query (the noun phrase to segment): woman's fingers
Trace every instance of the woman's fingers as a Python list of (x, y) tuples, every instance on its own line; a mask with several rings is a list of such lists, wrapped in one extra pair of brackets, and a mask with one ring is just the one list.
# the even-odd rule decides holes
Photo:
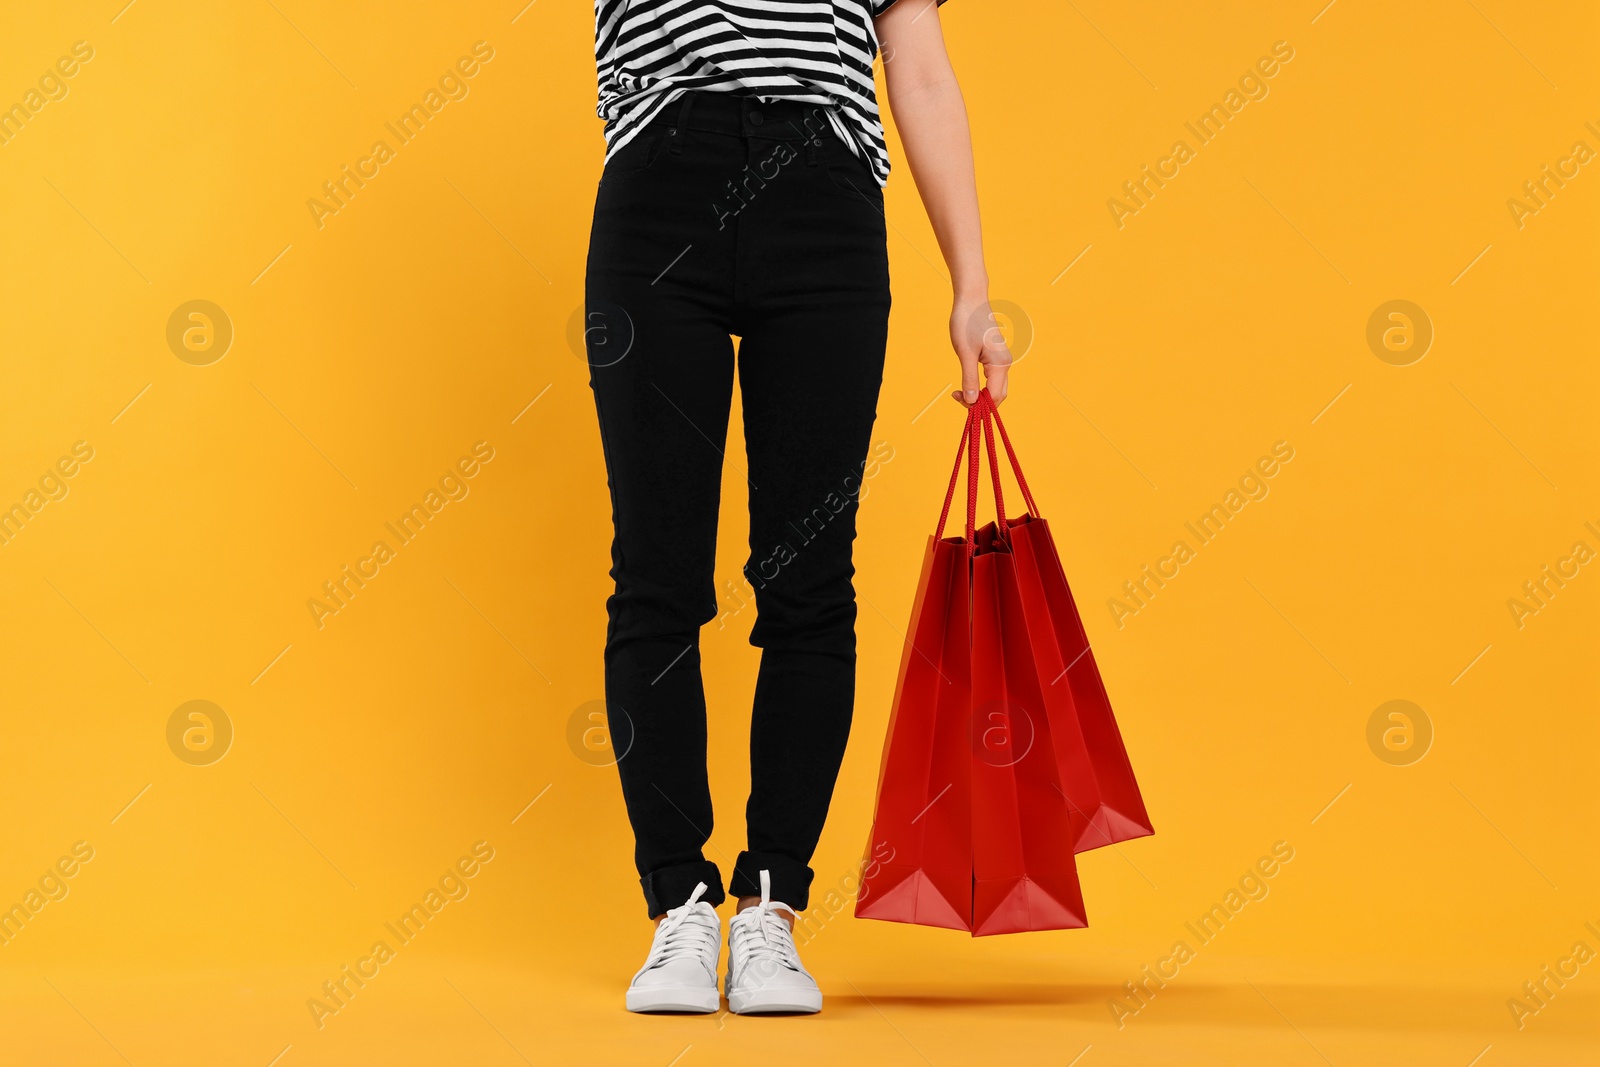
[(985, 364), (986, 387), (992, 400), (998, 405), (1006, 398), (1008, 390), (1008, 383), (1009, 361), (1004, 364)]
[(957, 299), (951, 318), (951, 340), (961, 366), (961, 389), (951, 394), (952, 398), (969, 408), (976, 402), (980, 391), (986, 389), (996, 405), (1005, 399), (1008, 389), (1008, 374), (1012, 357), (1001, 329), (987, 300), (964, 301)]
[(1009, 364), (986, 365), (984, 367), (984, 380), (980, 386), (977, 371), (972, 372), (970, 379), (964, 372), (962, 389), (952, 392), (951, 397), (968, 408), (977, 401), (980, 389), (986, 389), (996, 405), (1004, 401), (1008, 392), (1008, 380)]
[(962, 380), (960, 390), (952, 394), (953, 398), (965, 406), (970, 406), (977, 401), (982, 384), (979, 371), (980, 359), (979, 354), (974, 351), (961, 354)]
[(996, 324), (983, 333), (982, 348), (979, 359), (983, 366), (986, 386), (992, 400), (998, 405), (1007, 396), (1009, 371), (1013, 359), (1001, 329)]

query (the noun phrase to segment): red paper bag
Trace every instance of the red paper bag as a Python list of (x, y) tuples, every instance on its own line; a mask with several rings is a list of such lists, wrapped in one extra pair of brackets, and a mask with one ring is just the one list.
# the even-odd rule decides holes
[(1154, 833), (1089, 643), (1046, 522), (1040, 516), (998, 412), (990, 406), (985, 422), (993, 421), (1030, 513), (1009, 526), (1008, 534), (1033, 643), (1033, 656), (1040, 672), (1042, 707), (1048, 720), (1066, 798), (1080, 816), (1074, 819), (1073, 849), (1078, 852)]
[[(1021, 587), (1030, 575), (1014, 559), (989, 417), (992, 411), (985, 398), (970, 411), (938, 526), (925, 555), (878, 780), (878, 803), (855, 912), (860, 917), (963, 929), (982, 934), (1084, 926), (1083, 905), (1072, 848), (1089, 826), (1062, 783), (1058, 749), (1077, 742), (1077, 734), (1059, 740), (1049, 715), (1035, 649), (1056, 646), (1053, 623), (1033, 610), (1044, 593)], [(979, 437), (985, 437), (998, 521), (978, 530)], [(964, 450), (968, 464), (965, 537), (943, 537)]]
[(887, 741), (881, 761), (877, 808), (855, 909), (857, 916), (968, 930), (971, 925), (971, 850), (969, 809), (970, 760), (967, 743), (970, 714), (970, 651), (966, 621), (970, 612), (965, 549), (936, 535), (929, 539), (903, 653)]
[(1071, 842), (1080, 831), (1073, 823), (1081, 820), (1066, 801), (1053, 752), (1048, 719), (1042, 714), (1042, 699), (1014, 559), (1004, 550), (984, 551), (979, 547), (972, 564), (973, 717), (972, 721), (973, 935), (1087, 926)]
[[(878, 802), (855, 912), (860, 917), (966, 929), (976, 935), (1086, 926), (1074, 851), (1151, 831), (1055, 551), (992, 403), (985, 392), (970, 411), (936, 533), (928, 546), (906, 643), (880, 774)], [(1032, 513), (1016, 521), (1007, 520), (994, 439), (998, 432)], [(997, 520), (979, 530), (976, 525), (980, 436), (989, 457)], [(965, 537), (943, 538), (964, 452), (969, 472)]]

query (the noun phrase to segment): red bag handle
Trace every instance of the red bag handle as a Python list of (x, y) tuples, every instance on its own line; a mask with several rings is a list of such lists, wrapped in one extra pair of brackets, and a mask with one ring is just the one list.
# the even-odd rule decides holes
[[(961, 472), (964, 453), (972, 451), (975, 460), (973, 432), (975, 421), (974, 409), (969, 408), (955, 457), (952, 473), (936, 530), (935, 540), (942, 539), (943, 532), (954, 497), (955, 488)], [(968, 538), (975, 532), (976, 515), (975, 510), (975, 493), (976, 471), (969, 462), (969, 495)]]
[(1014, 450), (994, 403), (986, 390), (980, 391), (979, 398), (969, 409), (936, 532), (936, 540), (941, 539), (961, 470), (963, 451), (967, 456), (968, 478), (968, 501), (965, 539), (968, 551), (972, 551), (975, 545), (976, 519), (980, 458), (978, 444), (981, 435), (988, 454), (992, 486), (996, 503), (997, 528), (1002, 539), (1008, 538), (1011, 523), (1006, 519), (997, 452), (994, 439), (997, 432), (1004, 447), (1010, 464), (1031, 514), (1037, 518), (1039, 510), (1023, 475)]
[[(992, 420), (1006, 452), (1011, 468), (1028, 507), (1029, 514), (1035, 517), (1040, 517), (1040, 512), (1024, 476), (996, 405), (988, 395), (986, 390), (980, 394), (979, 403), (987, 407), (987, 418)], [(994, 460), (993, 445), (990, 446), (991, 463), (998, 467)]]
[(976, 488), (977, 478), (976, 461), (977, 457), (974, 433), (976, 426), (975, 409), (969, 407), (954, 461), (952, 473), (936, 530), (935, 540), (942, 539), (943, 532), (954, 497), (955, 488), (961, 472), (964, 454), (971, 453), (968, 465), (969, 473), (967, 531), (967, 538), (969, 542), (975, 533), (976, 517)]
[(1010, 526), (1006, 517), (1002, 487), (991, 418), (995, 407), (986, 390), (981, 392), (981, 398), (976, 405), (980, 410), (980, 418), (984, 442), (988, 455), (991, 480), (995, 502), (997, 531), (1003, 542), (1008, 539)]

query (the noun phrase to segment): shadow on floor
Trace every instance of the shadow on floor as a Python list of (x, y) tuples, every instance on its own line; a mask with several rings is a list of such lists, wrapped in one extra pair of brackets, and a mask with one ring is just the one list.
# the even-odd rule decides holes
[(920, 991), (886, 988), (877, 984), (863, 988), (847, 985), (843, 992), (835, 988), (828, 993), (826, 1002), (830, 1009), (862, 1009), (870, 1011), (877, 1007), (967, 1008), (991, 1009), (1001, 1007), (1092, 1005), (1103, 1011), (1108, 992), (1105, 986), (1061, 984), (1036, 985), (993, 985), (961, 991), (949, 989)]

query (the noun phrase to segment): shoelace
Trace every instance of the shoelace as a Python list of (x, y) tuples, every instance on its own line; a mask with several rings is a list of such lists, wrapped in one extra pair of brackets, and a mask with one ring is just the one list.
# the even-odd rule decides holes
[(684, 958), (697, 958), (708, 971), (715, 971), (715, 962), (720, 940), (720, 923), (713, 917), (704, 916), (695, 906), (709, 887), (700, 881), (686, 904), (669, 910), (657, 929), (650, 955), (640, 973), (655, 967)]
[(760, 872), (761, 898), (759, 904), (738, 913), (730, 926), (731, 935), (749, 965), (761, 965), (760, 973), (771, 974), (778, 966), (802, 972), (790, 927), (780, 913), (797, 916), (791, 906), (770, 899), (770, 874), (764, 869)]

